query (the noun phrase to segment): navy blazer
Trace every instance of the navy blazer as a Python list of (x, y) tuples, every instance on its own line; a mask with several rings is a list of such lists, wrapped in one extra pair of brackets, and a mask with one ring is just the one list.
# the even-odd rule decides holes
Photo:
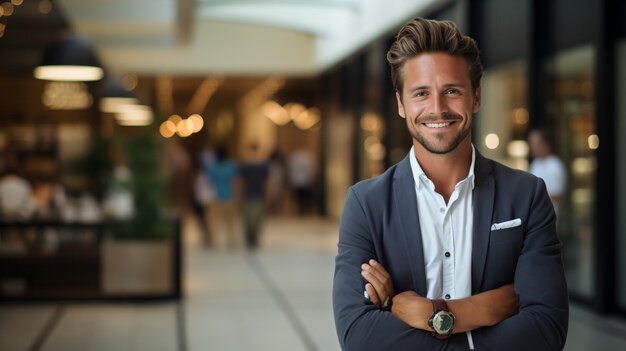
[[(518, 350), (523, 351), (562, 350), (565, 344), (568, 322), (568, 295), (561, 255), (561, 244), (556, 234), (555, 214), (543, 181), (528, 173), (510, 168), (476, 154), (473, 205), (472, 294), (487, 291), (513, 282), (520, 301), (519, 313), (494, 326), (481, 328), (472, 332), (475, 350)], [(391, 167), (382, 175), (359, 183), (351, 187), (347, 195), (341, 221), (333, 287), (333, 307), (337, 333), (343, 350), (469, 350), (465, 333), (456, 334), (444, 341), (436, 339), (428, 332), (412, 328), (388, 312), (379, 309), (367, 301), (363, 295), (365, 282), (361, 276), (361, 265), (372, 258), (377, 260), (390, 272), (396, 293), (411, 290), (425, 297), (427, 292), (424, 259), (414, 182), (408, 155), (403, 161)], [(491, 231), (492, 224), (512, 220), (520, 217), (522, 224), (518, 227)]]

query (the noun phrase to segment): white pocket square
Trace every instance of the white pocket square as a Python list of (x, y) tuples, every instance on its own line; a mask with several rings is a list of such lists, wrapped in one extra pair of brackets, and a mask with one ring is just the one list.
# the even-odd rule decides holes
[(493, 231), (504, 229), (512, 228), (515, 227), (520, 226), (522, 222), (520, 218), (515, 219), (499, 223), (496, 223), (492, 224), (491, 229)]

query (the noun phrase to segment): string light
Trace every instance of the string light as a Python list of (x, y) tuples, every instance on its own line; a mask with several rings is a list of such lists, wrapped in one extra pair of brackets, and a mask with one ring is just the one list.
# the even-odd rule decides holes
[(161, 135), (166, 138), (169, 138), (175, 135), (177, 130), (176, 125), (176, 124), (169, 120), (165, 120), (161, 125), (159, 130)]
[(192, 124), (192, 129), (193, 133), (197, 133), (197, 132), (201, 131), (204, 125), (204, 121), (202, 117), (198, 114), (194, 114), (190, 116), (189, 115), (188, 119)]
[(188, 137), (195, 133), (201, 131), (204, 125), (204, 120), (200, 114), (194, 114), (184, 119), (180, 115), (172, 114), (166, 121), (162, 122), (160, 126), (159, 131), (162, 136), (166, 138), (170, 138), (176, 134), (180, 137)]
[(307, 109), (303, 104), (291, 102), (283, 106), (272, 100), (264, 102), (261, 108), (261, 113), (278, 126), (283, 126), (292, 121), (296, 127), (302, 130), (309, 130), (318, 125), (321, 120), (321, 114), (320, 110), (314, 107)]

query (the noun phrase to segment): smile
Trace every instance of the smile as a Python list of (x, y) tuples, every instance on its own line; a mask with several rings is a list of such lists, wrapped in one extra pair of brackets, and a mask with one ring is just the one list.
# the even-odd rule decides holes
[(438, 123), (424, 123), (424, 125), (430, 128), (444, 128), (450, 125), (455, 122), (440, 122)]

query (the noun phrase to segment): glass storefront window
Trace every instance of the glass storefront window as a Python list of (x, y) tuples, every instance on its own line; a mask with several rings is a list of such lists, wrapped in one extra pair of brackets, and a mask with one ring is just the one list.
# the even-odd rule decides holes
[(617, 44), (617, 66), (616, 68), (617, 74), (615, 99), (617, 103), (617, 120), (618, 134), (616, 139), (617, 143), (617, 167), (618, 190), (617, 194), (618, 208), (618, 234), (617, 238), (618, 242), (618, 253), (623, 253), (616, 255), (618, 262), (618, 282), (617, 303), (622, 309), (626, 309), (626, 255), (622, 254), (626, 252), (626, 217), (622, 214), (626, 213), (626, 151), (626, 116), (626, 100), (622, 97), (626, 96), (626, 38)]
[(560, 202), (558, 217), (558, 232), (563, 244), (565, 269), (570, 290), (580, 297), (591, 298), (593, 293), (594, 210), (595, 194), (594, 182), (597, 164), (595, 151), (600, 141), (595, 131), (596, 119), (594, 112), (595, 96), (593, 83), (594, 49), (590, 44), (558, 52), (551, 62), (552, 84), (552, 92), (548, 106), (548, 115), (551, 119), (551, 126), (555, 133), (556, 141), (556, 151), (568, 170), (568, 190)]
[(487, 69), (481, 82), (482, 96), (481, 108), (476, 118), (474, 134), (474, 143), (478, 150), (485, 156), (512, 167), (526, 170), (528, 166), (527, 158), (528, 154), (528, 146), (525, 140), (525, 136), (528, 128), (529, 118), (527, 107), (527, 70), (524, 61), (515, 61)]

